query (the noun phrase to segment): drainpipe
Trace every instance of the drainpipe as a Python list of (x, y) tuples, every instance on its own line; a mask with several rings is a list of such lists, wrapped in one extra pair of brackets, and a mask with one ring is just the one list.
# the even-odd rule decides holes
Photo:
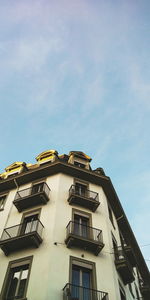
[[(8, 220), (12, 210), (13, 204), (13, 202), (10, 209), (6, 220), (4, 229), (8, 227), (7, 226)], [(17, 182), (15, 178), (14, 177), (14, 182), (16, 186), (18, 192), (19, 187)]]

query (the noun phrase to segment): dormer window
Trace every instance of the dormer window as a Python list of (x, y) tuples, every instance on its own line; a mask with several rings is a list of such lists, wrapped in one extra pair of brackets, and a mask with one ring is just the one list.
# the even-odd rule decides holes
[(40, 154), (36, 157), (37, 162), (41, 165), (42, 163), (42, 165), (48, 163), (54, 162), (58, 157), (58, 152), (55, 150), (48, 150), (46, 151), (45, 151)]
[(69, 154), (69, 158), (68, 163), (73, 164), (78, 167), (82, 168), (83, 169), (90, 169), (90, 164), (91, 158), (89, 156), (82, 152), (78, 151), (71, 151)]
[(4, 179), (11, 176), (14, 176), (21, 173), (22, 172), (26, 169), (27, 169), (26, 164), (25, 162), (15, 162), (9, 166), (5, 168), (6, 172), (4, 174), (3, 172), (3, 177)]
[(79, 167), (82, 168), (86, 168), (86, 165), (77, 161), (74, 161), (74, 165)]

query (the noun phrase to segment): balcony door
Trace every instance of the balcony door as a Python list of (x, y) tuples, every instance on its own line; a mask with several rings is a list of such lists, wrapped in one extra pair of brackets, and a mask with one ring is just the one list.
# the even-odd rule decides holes
[(83, 184), (79, 183), (76, 183), (75, 186), (75, 191), (77, 195), (84, 196), (84, 197), (87, 196), (87, 186)]
[(24, 217), (21, 229), (21, 234), (26, 234), (37, 230), (38, 220), (38, 218), (39, 214), (37, 213), (33, 215), (29, 215), (25, 217)]
[(32, 189), (31, 193), (34, 194), (39, 193), (43, 191), (44, 182), (36, 184), (35, 183), (32, 187)]
[(92, 286), (91, 281), (92, 283), (91, 276), (91, 270), (83, 267), (73, 265), (72, 268), (72, 284), (71, 299), (74, 300), (92, 300), (92, 289), (91, 291)]
[(88, 238), (89, 232), (89, 218), (87, 217), (82, 216), (75, 214), (74, 217), (74, 234), (78, 235), (85, 238)]

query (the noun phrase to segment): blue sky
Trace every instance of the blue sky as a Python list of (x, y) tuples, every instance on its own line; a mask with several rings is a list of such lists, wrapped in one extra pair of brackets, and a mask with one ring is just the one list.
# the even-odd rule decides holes
[[(1, 122), (0, 173), (11, 163), (15, 161), (35, 162), (35, 157), (41, 152), (48, 149), (55, 149), (60, 153), (67, 153), (71, 150), (81, 150), (93, 157), (92, 168), (102, 166), (109, 177), (110, 176), (135, 234), (140, 245), (150, 244), (149, 228), (150, 224), (150, 198), (149, 193), (150, 171), (150, 157), (149, 153), (150, 145), (149, 135), (150, 121), (150, 33), (150, 2), (145, 0), (94, 0), (54, 0), (13, 0), (13, 6), (11, 0), (0, 1), (0, 99), (1, 107), (0, 114)], [(150, 259), (149, 253), (150, 246), (141, 248), (146, 259)], [(146, 262), (150, 267), (150, 262)]]

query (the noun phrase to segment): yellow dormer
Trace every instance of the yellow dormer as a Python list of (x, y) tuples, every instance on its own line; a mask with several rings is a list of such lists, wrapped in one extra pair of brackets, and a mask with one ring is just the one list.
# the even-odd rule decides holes
[(8, 176), (17, 174), (22, 172), (26, 166), (26, 163), (24, 162), (14, 162), (14, 163), (5, 168), (5, 171), (7, 172), (2, 173), (1, 176), (3, 179), (7, 178)]
[(85, 169), (89, 169), (90, 168), (90, 164), (89, 164), (92, 159), (86, 154), (80, 151), (70, 151), (69, 154), (69, 158), (68, 162), (77, 166)]
[(36, 159), (38, 162), (40, 164), (48, 162), (52, 162), (55, 161), (58, 156), (58, 152), (55, 150), (48, 150), (46, 151), (45, 151), (39, 154), (36, 158)]

